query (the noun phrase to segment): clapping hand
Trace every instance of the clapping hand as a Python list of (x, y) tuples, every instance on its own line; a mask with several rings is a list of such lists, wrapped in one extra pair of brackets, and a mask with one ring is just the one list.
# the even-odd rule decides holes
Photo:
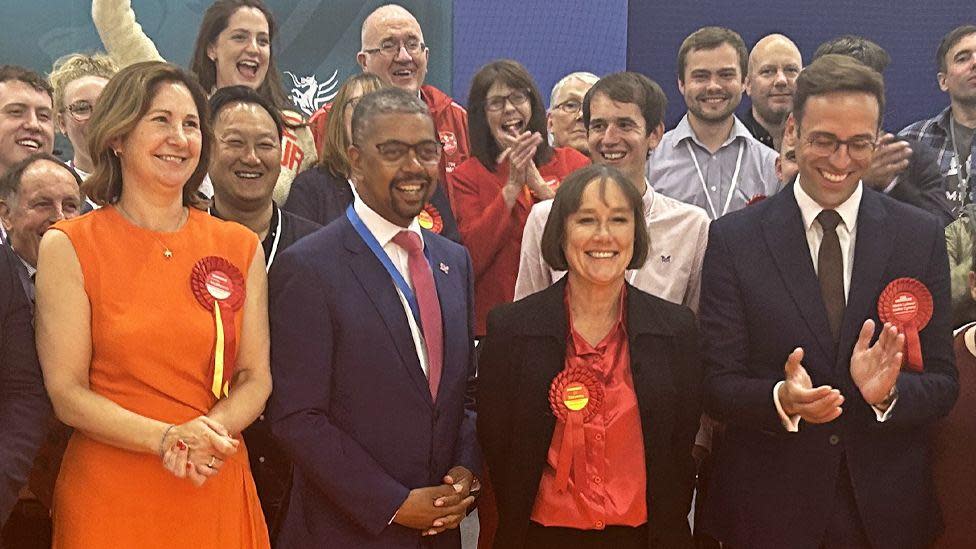
[(538, 148), (542, 143), (543, 137), (537, 132), (524, 132), (513, 140), (499, 156), (497, 160), (498, 164), (509, 162), (509, 175), (505, 190), (507, 195), (511, 198), (510, 205), (514, 203), (514, 199), (521, 190), (523, 186), (527, 186), (540, 199), (552, 198), (554, 193), (545, 182), (539, 173), (534, 161)]
[(804, 421), (812, 423), (828, 423), (841, 415), (844, 398), (838, 390), (826, 385), (813, 388), (811, 379), (802, 364), (803, 354), (803, 348), (796, 348), (788, 357), (784, 367), (785, 375), (785, 382), (780, 386), (778, 395), (781, 407), (787, 416), (799, 415)]
[(891, 393), (901, 369), (905, 336), (898, 333), (898, 329), (890, 323), (885, 324), (875, 345), (869, 345), (875, 326), (873, 320), (869, 319), (864, 322), (850, 360), (850, 370), (852, 378), (867, 403), (876, 406), (885, 401)]
[(231, 436), (220, 423), (206, 416), (200, 416), (183, 424), (178, 425), (168, 431), (163, 441), (163, 463), (165, 468), (179, 478), (187, 478), (199, 487), (210, 477), (216, 475), (225, 459), (236, 452), (240, 442)]
[(912, 151), (908, 143), (897, 139), (894, 135), (887, 133), (879, 138), (876, 149), (868, 169), (862, 176), (864, 183), (877, 190), (883, 190), (889, 186), (896, 176), (908, 168)]

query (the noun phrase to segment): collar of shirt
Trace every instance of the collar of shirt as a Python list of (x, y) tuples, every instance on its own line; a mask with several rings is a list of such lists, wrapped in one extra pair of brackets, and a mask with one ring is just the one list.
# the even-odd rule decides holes
[[(809, 231), (820, 212), (825, 209), (806, 193), (800, 184), (800, 176), (798, 176), (794, 185), (794, 195), (802, 216), (805, 231)], [(850, 197), (834, 209), (840, 216), (844, 225), (849, 232), (853, 232), (856, 226), (858, 210), (863, 192), (863, 184), (859, 181), (854, 191)]]
[(951, 130), (950, 126), (951, 122), (951, 105), (948, 106), (934, 118), (934, 125), (942, 130), (943, 133), (947, 136), (951, 136)]
[(373, 235), (377, 240), (381, 247), (385, 248), (398, 233), (404, 230), (408, 230), (416, 233), (421, 238), (422, 246), (426, 245), (424, 241), (423, 235), (416, 217), (411, 222), (409, 226), (405, 228), (397, 225), (384, 218), (363, 202), (359, 195), (354, 193), (354, 209), (366, 227)]
[[(29, 278), (33, 279), (37, 271), (37, 269), (24, 260), (18, 253), (17, 255), (18, 259), (19, 259), (26, 269)], [(11, 245), (11, 249), (13, 249), (12, 247)], [(16, 250), (15, 251), (16, 254)]]
[[(690, 139), (702, 149), (707, 149), (694, 133), (693, 128), (691, 127), (688, 114), (685, 114), (673, 131), (674, 137), (673, 147), (677, 148), (683, 143), (685, 139)], [(735, 141), (740, 137), (745, 138), (754, 139), (748, 129), (738, 118), (733, 115), (733, 125), (729, 136), (720, 148), (725, 148)]]
[[(571, 293), (569, 284), (567, 284), (564, 296), (564, 301), (570, 333), (570, 342), (572, 346), (573, 355), (579, 357), (590, 355), (603, 355), (611, 343), (620, 343), (627, 340), (625, 324), (626, 320), (625, 312), (627, 288), (625, 283), (622, 287), (619, 297), (617, 318), (612, 327), (599, 343), (592, 345), (575, 330), (572, 312), (570, 305)], [(598, 356), (592, 365), (600, 370), (603, 375), (609, 375), (614, 366), (621, 366), (610, 361), (600, 361)]]
[(646, 220), (650, 218), (654, 206), (656, 193), (645, 176), (645, 191), (641, 197), (643, 213)]

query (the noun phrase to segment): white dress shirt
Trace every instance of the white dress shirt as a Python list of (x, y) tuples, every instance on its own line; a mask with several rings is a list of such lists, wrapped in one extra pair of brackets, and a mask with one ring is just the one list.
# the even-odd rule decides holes
[[(400, 232), (406, 230), (416, 233), (420, 237), (422, 245), (425, 246), (421, 229), (415, 217), (407, 228), (401, 227), (389, 221), (378, 214), (362, 201), (357, 194), (354, 199), (354, 209), (366, 227), (376, 239), (409, 286), (413, 287), (408, 265), (409, 253), (391, 240)], [(411, 333), (417, 355), (425, 376), (427, 376), (429, 371), (426, 347), (422, 334), (405, 297), (391, 278), (390, 283), (396, 290), (401, 302)]]
[[(859, 182), (851, 196), (833, 210), (839, 214), (841, 221), (836, 228), (842, 255), (845, 303), (849, 296), (857, 231), (857, 218), (863, 191), (863, 183)], [(819, 250), (825, 232), (815, 218), (825, 209), (816, 202), (800, 185), (799, 175), (793, 187), (795, 199), (799, 207), (814, 270), (817, 275)], [(780, 381), (773, 388), (773, 400), (784, 427), (791, 432), (798, 432), (800, 415), (787, 416), (783, 410), (778, 397), (779, 387), (786, 381)], [(887, 420), (894, 405), (893, 400), (886, 411), (873, 406), (879, 423)]]

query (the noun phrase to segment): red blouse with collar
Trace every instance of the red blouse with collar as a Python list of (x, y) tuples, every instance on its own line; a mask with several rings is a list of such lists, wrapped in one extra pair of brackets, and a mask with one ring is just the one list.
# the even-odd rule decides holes
[(626, 286), (621, 291), (620, 316), (611, 331), (594, 347), (575, 331), (568, 302), (569, 289), (567, 285), (567, 314), (570, 334), (567, 340), (565, 368), (584, 367), (591, 369), (603, 383), (603, 401), (597, 413), (584, 424), (586, 483), (583, 487), (575, 485), (575, 475), (571, 475), (566, 491), (556, 489), (556, 468), (566, 424), (562, 419), (557, 422), (530, 519), (545, 526), (573, 528), (583, 530), (601, 530), (608, 526), (638, 526), (647, 523), (645, 455), (640, 415), (630, 367), (629, 343), (625, 327)]

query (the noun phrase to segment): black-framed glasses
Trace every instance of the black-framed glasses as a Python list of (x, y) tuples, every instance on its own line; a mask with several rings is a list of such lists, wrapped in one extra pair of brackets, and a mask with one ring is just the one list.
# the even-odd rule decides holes
[(393, 163), (400, 161), (412, 150), (420, 162), (430, 164), (435, 164), (440, 160), (441, 144), (435, 140), (426, 140), (411, 144), (396, 140), (390, 140), (385, 142), (374, 144), (382, 160)]
[(485, 101), (485, 107), (486, 111), (495, 112), (503, 110), (505, 107), (506, 102), (510, 102), (514, 106), (518, 106), (526, 103), (529, 99), (529, 94), (528, 90), (516, 90), (505, 96), (499, 96), (487, 97)]
[(389, 41), (384, 41), (379, 47), (375, 48), (363, 49), (363, 53), (370, 54), (380, 53), (384, 56), (392, 58), (399, 54), (401, 48), (405, 49), (409, 55), (414, 56), (424, 51), (427, 47), (425, 43), (417, 39), (410, 39), (401, 42)]
[(566, 114), (576, 114), (581, 111), (582, 105), (582, 101), (575, 99), (569, 99), (554, 106), (553, 109), (558, 110)]
[(91, 115), (92, 115), (94, 106), (88, 101), (84, 100), (80, 100), (66, 106), (64, 110), (67, 110), (73, 119), (77, 122), (84, 122), (90, 119)]
[(877, 146), (874, 138), (864, 137), (857, 137), (847, 140), (841, 140), (831, 134), (814, 134), (806, 138), (811, 151), (816, 154), (822, 156), (829, 156), (838, 150), (841, 145), (845, 145), (847, 149), (847, 154), (851, 159), (861, 161), (869, 158)]

